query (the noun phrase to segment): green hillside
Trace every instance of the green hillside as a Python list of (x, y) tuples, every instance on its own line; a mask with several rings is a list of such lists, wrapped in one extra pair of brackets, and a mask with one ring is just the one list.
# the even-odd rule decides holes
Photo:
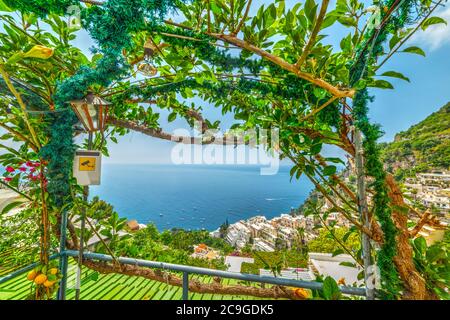
[(448, 170), (450, 166), (450, 102), (435, 112), (419, 123), (411, 127), (407, 130), (397, 134), (393, 142), (380, 144), (383, 150), (383, 160), (388, 171), (394, 173), (397, 179), (400, 180), (417, 172), (423, 172), (440, 169)]

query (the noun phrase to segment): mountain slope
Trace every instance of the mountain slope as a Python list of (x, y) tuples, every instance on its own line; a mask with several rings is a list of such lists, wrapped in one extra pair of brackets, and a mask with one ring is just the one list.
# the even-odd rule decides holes
[(405, 177), (413, 175), (417, 172), (424, 172), (432, 170), (441, 169), (448, 170), (450, 166), (450, 101), (439, 110), (435, 112), (419, 123), (410, 127), (408, 130), (398, 133), (392, 143), (381, 143), (382, 153), (382, 158), (388, 171), (394, 173), (397, 179), (401, 180)]

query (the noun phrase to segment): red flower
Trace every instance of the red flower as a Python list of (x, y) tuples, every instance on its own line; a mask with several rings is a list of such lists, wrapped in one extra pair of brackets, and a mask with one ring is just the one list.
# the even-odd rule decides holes
[(29, 161), (27, 161), (26, 164), (26, 166), (31, 167), (33, 167), (33, 162)]
[(6, 177), (5, 176), (4, 181), (8, 182), (12, 181), (12, 178), (10, 177)]
[(31, 173), (36, 171), (36, 168), (31, 168), (30, 171)]
[(25, 172), (27, 169), (23, 167), (21, 167), (18, 169), (22, 172)]
[(15, 169), (13, 167), (9, 166), (7, 166), (6, 169), (7, 172), (11, 173), (15, 171)]

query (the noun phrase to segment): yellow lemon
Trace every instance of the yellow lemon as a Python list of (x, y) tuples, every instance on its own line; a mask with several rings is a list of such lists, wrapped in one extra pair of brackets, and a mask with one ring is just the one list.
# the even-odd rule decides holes
[(43, 274), (39, 274), (34, 280), (35, 283), (39, 285), (40, 285), (47, 281), (47, 276)]
[(36, 277), (37, 276), (37, 272), (34, 270), (30, 271), (27, 275), (27, 279), (30, 281), (33, 281)]
[(43, 284), (44, 286), (48, 288), (52, 286), (55, 282), (56, 281), (52, 281), (46, 280)]
[(56, 275), (58, 273), (58, 269), (56, 268), (51, 268), (49, 271), (51, 275)]
[(309, 296), (309, 292), (306, 290), (302, 288), (297, 288), (296, 290), (295, 288), (295, 292), (294, 290), (296, 296), (300, 298), (307, 299)]

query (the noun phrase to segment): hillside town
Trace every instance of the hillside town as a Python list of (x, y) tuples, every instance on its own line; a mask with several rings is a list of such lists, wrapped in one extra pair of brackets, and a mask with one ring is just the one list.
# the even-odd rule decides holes
[[(211, 232), (211, 236), (224, 238), (229, 244), (239, 250), (249, 245), (252, 250), (272, 252), (281, 248), (290, 248), (298, 241), (309, 241), (316, 237), (317, 233), (314, 227), (320, 223), (314, 215), (306, 216), (293, 209), (290, 214), (282, 214), (277, 217), (270, 219), (260, 215), (228, 225), (225, 234), (221, 233), (220, 229)], [(419, 173), (413, 178), (407, 178), (404, 184), (406, 190), (405, 194), (407, 203), (415, 206), (419, 205), (432, 210), (434, 215), (446, 226), (450, 222), (450, 173), (443, 171), (428, 173)], [(325, 224), (343, 227), (350, 227), (349, 221), (337, 212), (332, 212), (333, 205), (328, 201), (316, 193), (322, 204), (318, 209), (321, 213), (328, 213)], [(440, 238), (442, 232), (426, 225), (419, 234), (429, 240)], [(350, 170), (346, 170), (343, 174), (346, 182), (350, 184), (353, 177), (350, 163)], [(339, 199), (335, 200), (340, 203)]]
[[(295, 215), (291, 214), (282, 214), (269, 220), (266, 217), (259, 215), (246, 220), (241, 220), (228, 226), (225, 235), (221, 235), (219, 228), (210, 234), (215, 237), (223, 237), (227, 242), (238, 250), (243, 248), (247, 245), (250, 245), (252, 250), (272, 252), (281, 248), (290, 248), (297, 242), (306, 242), (314, 238), (317, 233), (314, 227), (319, 223), (314, 216)], [(330, 213), (327, 218), (326, 223), (328, 224), (332, 223), (341, 226), (348, 226), (347, 222), (342, 216), (337, 213)], [(326, 211), (331, 207), (326, 201), (325, 205), (320, 209)]]
[[(246, 220), (241, 220), (228, 226), (224, 239), (231, 245), (238, 249), (242, 249), (248, 244), (252, 245), (253, 250), (274, 252), (277, 247), (282, 245), (289, 248), (298, 237), (298, 228), (312, 228), (314, 223), (312, 219), (308, 219), (299, 216), (295, 217), (288, 214), (283, 214), (270, 220), (263, 216), (256, 216)], [(221, 231), (217, 230), (212, 233), (212, 236), (219, 237)]]
[(405, 195), (409, 197), (409, 202), (418, 202), (426, 208), (434, 209), (434, 213), (445, 219), (448, 219), (448, 215), (450, 211), (450, 173), (445, 171), (437, 171), (430, 173), (419, 173), (413, 178), (407, 178), (404, 185), (406, 189)]

